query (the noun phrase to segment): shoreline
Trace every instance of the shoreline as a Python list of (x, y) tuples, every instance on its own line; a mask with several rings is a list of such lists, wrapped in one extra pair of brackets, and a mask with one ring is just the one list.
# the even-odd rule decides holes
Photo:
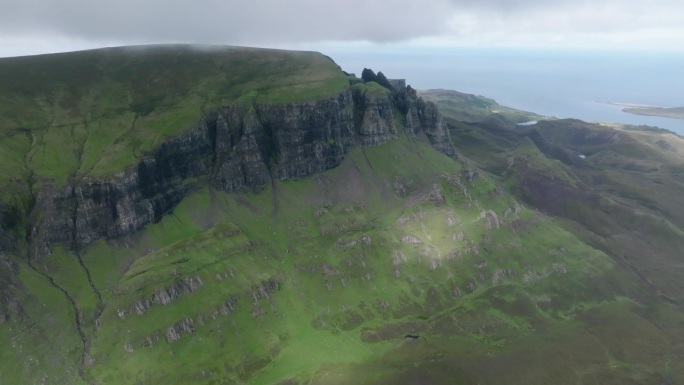
[(672, 119), (677, 119), (681, 120), (684, 119), (684, 107), (666, 107), (634, 103), (614, 102), (599, 102), (597, 103), (612, 105), (622, 107), (621, 111), (630, 114), (643, 116), (667, 118)]
[(628, 113), (645, 116), (654, 116), (666, 118), (677, 119), (684, 119), (684, 107), (677, 107), (673, 108), (626, 108), (621, 111)]
[(622, 102), (597, 101), (596, 100), (597, 103), (617, 106), (631, 108), (649, 108), (658, 109), (667, 108), (665, 107), (653, 105), (643, 104), (636, 103)]

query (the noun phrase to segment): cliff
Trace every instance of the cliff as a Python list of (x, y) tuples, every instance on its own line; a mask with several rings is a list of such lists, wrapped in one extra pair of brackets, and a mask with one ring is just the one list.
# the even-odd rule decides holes
[(265, 185), (273, 181), (307, 176), (336, 167), (354, 146), (376, 146), (395, 139), (400, 135), (398, 125), (403, 125), (408, 135), (425, 134), (435, 149), (454, 158), (456, 152), (448, 132), (435, 105), (418, 98), (414, 90), (399, 82), (392, 86), (380, 72), (384, 86), (372, 81), (364, 82), (350, 81), (350, 86), (335, 95), (317, 100), (285, 103), (238, 102), (206, 112), (188, 131), (166, 141), (142, 157), (138, 163), (108, 176), (75, 178), (63, 187), (50, 180), (39, 180), (33, 190), (37, 191), (28, 224), (29, 253), (33, 258), (48, 255), (52, 244), (63, 244), (77, 250), (101, 238), (111, 239), (133, 234), (149, 223), (156, 222), (182, 200), (189, 191), (205, 183), (218, 190), (230, 192)]
[(393, 99), (390, 91), (376, 83), (368, 83), (364, 84), (356, 84), (352, 86), (353, 96), (355, 108), (355, 113), (354, 120), (357, 134), (361, 145), (378, 145), (397, 138), (398, 134), (394, 119)]
[(421, 98), (417, 96), (417, 91), (409, 86), (396, 90), (396, 103), (398, 110), (404, 115), (404, 121), (407, 131), (416, 134), (423, 132), (427, 135), (432, 145), (439, 151), (448, 156), (453, 157), (457, 157), (457, 152), (450, 136), (449, 132), (436, 104), (430, 101), (426, 102)]

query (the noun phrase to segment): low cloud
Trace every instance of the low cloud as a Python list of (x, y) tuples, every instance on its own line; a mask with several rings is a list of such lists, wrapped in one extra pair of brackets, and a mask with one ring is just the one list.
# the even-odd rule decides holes
[(446, 41), (482, 41), (487, 38), (518, 42), (523, 37), (534, 44), (534, 39), (562, 41), (576, 42), (584, 36), (611, 35), (635, 36), (635, 31), (659, 39), (666, 38), (681, 43), (682, 36), (668, 31), (680, 31), (681, 17), (684, 12), (684, 3), (677, 0), (572, 0), (434, 0), (430, 1), (402, 0), (357, 0), (335, 1), (313, 0), (255, 0), (247, 1), (225, 0), (123, 0), (113, 1), (71, 0), (21, 0), (5, 6), (0, 16), (0, 33), (6, 37), (29, 36), (56, 37), (92, 41), (114, 41), (126, 43), (173, 42), (256, 45), (281, 45), (330, 41), (367, 41), (379, 43), (443, 37)]
[(164, 0), (126, 0), (99, 2), (88, 0), (25, 0), (14, 4), (0, 15), (0, 31), (7, 33), (35, 32), (54, 33), (73, 37), (99, 39), (202, 42), (207, 43), (279, 43), (334, 40), (366, 40), (380, 42), (405, 40), (417, 37), (448, 33), (448, 15), (453, 6), (447, 0), (434, 2), (429, 7), (418, 1), (390, 0), (368, 1), (352, 0), (334, 2), (315, 0), (261, 0), (239, 1), (199, 0), (194, 1)]

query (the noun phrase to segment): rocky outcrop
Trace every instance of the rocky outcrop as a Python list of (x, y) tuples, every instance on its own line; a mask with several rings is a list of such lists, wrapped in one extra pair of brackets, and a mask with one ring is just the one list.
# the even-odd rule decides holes
[(378, 72), (376, 75), (371, 69), (365, 68), (362, 72), (362, 81), (366, 83), (370, 82), (374, 82), (391, 91), (395, 91), (393, 83), (388, 79), (386, 77), (382, 72)]
[(397, 91), (402, 90), (406, 88), (406, 80), (404, 79), (388, 79), (388, 81), (393, 88)]
[[(236, 307), (240, 300), (240, 296), (236, 295), (228, 297), (228, 300), (223, 303), (218, 307), (213, 310), (206, 318), (216, 319), (220, 315), (226, 316), (231, 314), (235, 311), (235, 307)], [(200, 315), (200, 319), (204, 319), (205, 317)]]
[(365, 146), (379, 145), (391, 140), (396, 139), (398, 135), (394, 120), (393, 98), (390, 92), (362, 85), (352, 86), (355, 109), (354, 121), (359, 142)]
[(364, 68), (361, 75), (361, 78), (363, 82), (375, 82), (377, 78), (375, 73), (371, 70), (372, 69)]
[(78, 249), (102, 238), (113, 239), (133, 234), (149, 223), (156, 222), (176, 205), (196, 186), (206, 183), (219, 190), (230, 192), (246, 188), (255, 188), (273, 181), (307, 176), (337, 167), (354, 145), (368, 146), (381, 144), (399, 137), (395, 120), (397, 109), (403, 116), (408, 134), (424, 132), (434, 147), (448, 156), (455, 156), (456, 152), (441, 116), (433, 104), (423, 102), (409, 86), (397, 90), (382, 74), (383, 87), (376, 83), (359, 83), (336, 95), (316, 101), (273, 104), (238, 104), (224, 107), (207, 114), (183, 135), (169, 139), (141, 159), (139, 163), (107, 177), (75, 179), (65, 186), (58, 186), (52, 181), (38, 181), (33, 208), (29, 221), (30, 257), (49, 255), (51, 244), (62, 244)]
[[(152, 302), (146, 298), (142, 298), (137, 301), (130, 307), (131, 311), (139, 315), (146, 313), (148, 309), (152, 306)], [(124, 318), (127, 312), (123, 309), (119, 309), (118, 314), (120, 318)]]
[(485, 229), (499, 228), (502, 223), (501, 222), (497, 214), (492, 210), (481, 211), (477, 219), (483, 221), (485, 225)]
[(224, 191), (234, 191), (245, 188), (253, 188), (270, 182), (272, 178), (285, 179), (306, 176), (333, 168), (340, 164), (355, 142), (354, 111), (351, 91), (347, 90), (333, 97), (313, 102), (283, 104), (241, 105), (226, 107), (205, 116), (185, 134), (168, 140), (134, 166), (113, 175), (101, 178), (83, 178), (61, 188), (51, 181), (41, 181), (30, 222), (31, 255), (37, 257), (49, 254), (51, 244), (57, 243), (79, 248), (101, 238), (117, 238), (134, 233), (149, 223), (157, 221), (177, 204), (197, 184), (208, 182), (215, 188)]
[(395, 92), (396, 105), (399, 110), (404, 116), (404, 125), (408, 133), (416, 134), (424, 132), (435, 149), (448, 156), (454, 158), (457, 156), (457, 152), (445, 123), (436, 105), (432, 102), (426, 102), (421, 98), (417, 96), (417, 91), (410, 86), (399, 89)]
[(182, 295), (191, 293), (203, 286), (203, 282), (199, 276), (188, 277), (178, 281), (168, 287), (157, 289), (152, 296), (152, 301), (162, 305), (166, 305), (177, 299)]
[(264, 281), (263, 281), (257, 286), (253, 287), (251, 293), (251, 297), (254, 304), (258, 303), (260, 299), (271, 299), (271, 294), (279, 290), (279, 285), (277, 281), (273, 279), (269, 279)]
[(401, 240), (403, 242), (401, 243), (410, 244), (421, 244), (422, 242), (420, 239), (412, 235), (404, 235)]
[(0, 200), (0, 255), (2, 255), (15, 247), (11, 234), (12, 230), (17, 228), (22, 221), (21, 217), (23, 215), (17, 207)]
[[(394, 107), (403, 115), (403, 122), (407, 133), (416, 135), (422, 132), (426, 135), (433, 147), (442, 153), (453, 158), (457, 157), (457, 152), (445, 123), (436, 105), (431, 102), (426, 102), (418, 96), (416, 91), (405, 83), (404, 79), (387, 79), (381, 71), (376, 75), (371, 69), (364, 69), (362, 73), (363, 82), (372, 87), (364, 87), (360, 84), (356, 84), (352, 87), (356, 109), (355, 120), (357, 131), (363, 145), (372, 145), (381, 144), (398, 136), (394, 122)], [(378, 89), (377, 84), (383, 88)], [(364, 138), (370, 136), (370, 140)]]
[(420, 128), (428, 137), (432, 146), (440, 152), (450, 157), (455, 158), (457, 155), (456, 149), (452, 141), (450, 134), (436, 105), (432, 102), (428, 102), (420, 105), (424, 105), (423, 109), (418, 109), (418, 119), (420, 123)]
[(342, 249), (347, 249), (352, 248), (358, 245), (368, 245), (372, 243), (372, 238), (369, 236), (365, 235), (355, 240), (346, 240), (340, 239), (336, 242), (335, 247)]
[(157, 289), (150, 298), (140, 298), (127, 308), (121, 308), (117, 309), (117, 313), (120, 318), (124, 319), (128, 313), (134, 313), (140, 315), (145, 314), (149, 308), (156, 304), (164, 306), (170, 303), (184, 295), (190, 294), (202, 287), (204, 283), (198, 275), (193, 277), (188, 277), (175, 281), (172, 285)]
[(166, 339), (168, 343), (173, 342), (179, 339), (182, 335), (186, 334), (190, 334), (194, 333), (195, 329), (194, 322), (192, 318), (186, 317), (181, 321), (171, 326), (166, 329)]
[[(211, 321), (223, 317), (229, 316), (234, 313), (241, 300), (242, 295), (235, 294), (227, 297), (227, 299), (208, 313), (197, 314), (192, 317), (185, 316), (183, 319), (159, 330), (144, 338), (140, 342), (140, 346), (145, 347), (152, 346), (164, 337), (169, 344), (180, 339), (184, 334), (191, 334), (195, 332), (196, 328), (206, 324)], [(249, 297), (253, 303), (252, 314), (255, 318), (266, 314), (266, 310), (262, 307), (260, 301), (265, 300), (272, 304), (273, 298), (273, 294), (280, 289), (279, 282), (271, 278), (261, 281), (243, 293), (245, 297)], [(184, 285), (198, 284), (198, 276), (185, 281)], [(153, 296), (160, 299), (154, 302), (162, 303), (164, 302), (158, 294), (159, 290)], [(149, 300), (143, 300), (149, 308), (153, 302)], [(168, 292), (174, 286), (170, 286), (160, 291)], [(122, 309), (119, 309), (119, 316), (123, 318), (121, 314)]]
[(195, 320), (200, 325), (204, 325), (210, 320), (215, 320), (220, 316), (227, 316), (233, 313), (239, 301), (239, 296), (235, 295), (229, 297), (228, 300), (213, 310), (208, 314), (199, 314), (194, 318), (186, 317), (182, 320), (172, 325), (167, 327), (161, 331), (157, 331), (151, 335), (146, 337), (140, 342), (140, 346), (147, 347), (151, 346), (160, 340), (162, 333), (165, 335), (167, 342), (171, 343), (179, 339), (184, 334), (194, 333), (195, 329)]
[(23, 319), (23, 310), (15, 294), (15, 289), (19, 286), (16, 277), (19, 272), (19, 268), (5, 253), (2, 247), (0, 247), (0, 324), (4, 323), (13, 318), (21, 320)]

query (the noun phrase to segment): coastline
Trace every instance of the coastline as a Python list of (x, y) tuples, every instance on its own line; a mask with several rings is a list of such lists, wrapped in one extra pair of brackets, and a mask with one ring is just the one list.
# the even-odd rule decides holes
[(632, 108), (665, 108), (665, 107), (653, 105), (635, 103), (623, 102), (617, 102), (601, 101), (597, 101), (597, 103), (605, 104), (623, 107)]
[(684, 119), (684, 107), (676, 107), (672, 108), (627, 108), (623, 109), (624, 112), (638, 115), (649, 116), (654, 116), (675, 119)]
[(636, 115), (677, 119), (684, 119), (684, 107), (666, 107), (642, 104), (635, 103), (615, 102), (599, 102), (597, 103), (612, 105), (622, 107), (621, 111), (627, 113)]

